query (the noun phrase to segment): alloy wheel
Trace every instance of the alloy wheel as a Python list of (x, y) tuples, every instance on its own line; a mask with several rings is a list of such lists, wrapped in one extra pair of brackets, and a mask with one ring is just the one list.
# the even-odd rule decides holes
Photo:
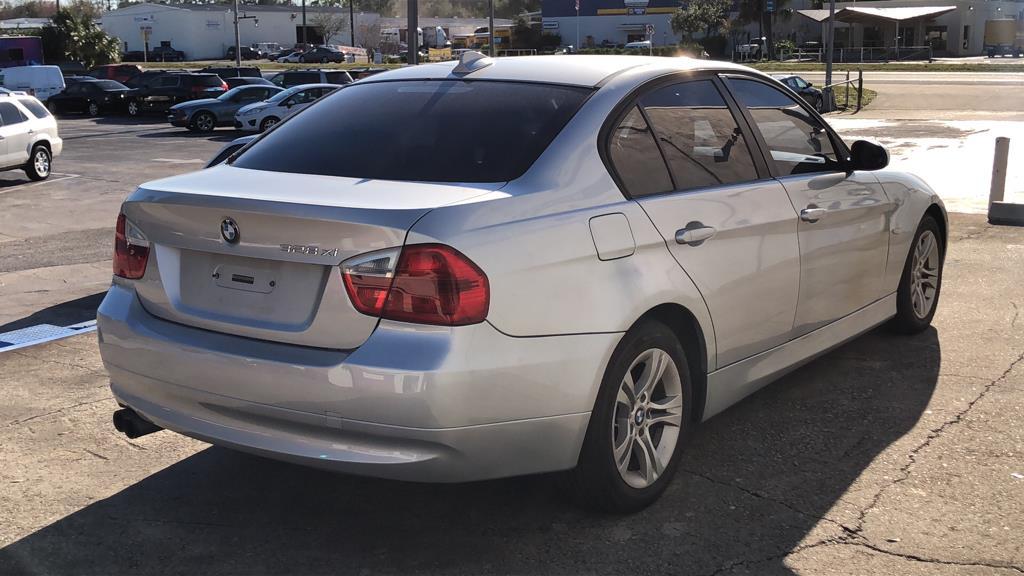
[(667, 352), (658, 348), (651, 348), (638, 355), (624, 375), (616, 397), (612, 426), (612, 443), (614, 462), (623, 480), (631, 487), (641, 489), (650, 486), (663, 474), (673, 455), (678, 441), (683, 415), (682, 383), (675, 362)]
[(138, 115), (139, 111), (138, 104), (134, 101), (130, 101), (127, 108), (129, 115), (134, 116)]
[(923, 319), (929, 315), (934, 305), (938, 289), (938, 281), (940, 261), (939, 245), (935, 236), (931, 230), (925, 230), (919, 238), (914, 250), (911, 268), (911, 301), (914, 312), (918, 318)]
[(209, 114), (203, 113), (198, 116), (195, 121), (195, 125), (198, 130), (202, 132), (208, 132), (214, 130), (215, 126), (214, 118)]
[(88, 106), (87, 111), (90, 116), (98, 116), (100, 111), (98, 105), (94, 102), (90, 102)]
[(34, 156), (33, 161), (34, 167), (36, 172), (39, 176), (44, 178), (49, 175), (50, 169), (50, 157), (44, 148), (38, 148)]

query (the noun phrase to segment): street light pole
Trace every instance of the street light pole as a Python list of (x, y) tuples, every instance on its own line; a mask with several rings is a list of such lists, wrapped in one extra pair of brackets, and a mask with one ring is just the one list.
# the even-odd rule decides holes
[(494, 35), (494, 0), (488, 0), (489, 12), (489, 24), (488, 28), (489, 32), (489, 38), (490, 56), (493, 57), (496, 55)]
[(418, 62), (418, 9), (417, 0), (408, 0), (407, 37), (407, 63), (415, 66)]
[(835, 31), (834, 20), (836, 7), (835, 6), (835, 0), (830, 0), (830, 9), (827, 30), (826, 48), (827, 52), (826, 57), (826, 70), (825, 87), (823, 91), (823, 96), (825, 100), (824, 110), (828, 111), (832, 111), (832, 88), (828, 87), (832, 84), (834, 41)]
[(302, 24), (301, 42), (302, 42), (304, 51), (308, 47), (307, 39), (307, 30), (306, 7), (306, 0), (302, 0), (301, 6)]
[(351, 46), (356, 47), (354, 32), (354, 0), (349, 0), (350, 24), (350, 38)]
[(233, 5), (234, 41), (235, 39), (235, 59), (236, 67), (241, 67), (240, 37), (239, 26), (239, 4), (238, 0), (234, 0)]

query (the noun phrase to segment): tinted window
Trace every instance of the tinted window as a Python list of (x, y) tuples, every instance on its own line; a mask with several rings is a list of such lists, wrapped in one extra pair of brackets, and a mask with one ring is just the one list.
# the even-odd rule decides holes
[(81, 83), (78, 83), (71, 85), (66, 88), (64, 92), (69, 95), (74, 95), (83, 93), (85, 82)]
[(24, 106), (37, 118), (44, 118), (50, 115), (46, 107), (36, 100), (30, 99), (19, 99), (19, 102)]
[(340, 84), (347, 84), (352, 82), (352, 79), (349, 73), (344, 71), (337, 71), (333, 72), (326, 72), (325, 74), (327, 83)]
[(223, 81), (219, 76), (211, 74), (205, 75), (196, 75), (190, 77), (193, 85), (207, 87), (217, 87), (221, 86)]
[(609, 146), (609, 157), (627, 192), (632, 198), (670, 191), (673, 187), (665, 164), (655, 142), (653, 134), (638, 108), (634, 107), (625, 117), (610, 135)]
[(165, 76), (160, 78), (158, 83), (156, 85), (160, 87), (171, 87), (178, 86), (179, 82), (179, 78), (176, 76)]
[(20, 123), (27, 119), (14, 104), (8, 102), (0, 103), (0, 120), (4, 126), (7, 126)]
[(91, 83), (103, 90), (121, 90), (127, 88), (122, 84), (112, 80), (102, 80), (93, 83)]
[(450, 80), (446, 81), (400, 81), (352, 84), (277, 127), (240, 156), (234, 165), (253, 169), (374, 179), (449, 182), (500, 182), (517, 178), (533, 163), (584, 102), (591, 91), (579, 88), (525, 83)]
[(317, 83), (321, 81), (321, 76), (319, 72), (286, 72), (284, 78), (285, 84), (291, 86), (314, 83)]
[(783, 175), (841, 170), (840, 164), (829, 136), (823, 125), (808, 112), (795, 100), (779, 89), (757, 81), (740, 79), (729, 79), (730, 86), (740, 104), (747, 107), (770, 152), (779, 173)]
[(677, 190), (682, 190), (735, 183), (757, 179), (757, 174), (746, 141), (724, 99), (710, 80), (700, 80), (667, 86), (644, 96), (640, 101), (652, 124), (657, 138), (668, 162)]

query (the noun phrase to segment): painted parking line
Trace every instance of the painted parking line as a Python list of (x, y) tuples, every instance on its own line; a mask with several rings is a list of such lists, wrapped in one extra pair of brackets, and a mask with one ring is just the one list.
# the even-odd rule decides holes
[[(81, 175), (68, 173), (64, 174), (57, 173), (53, 173), (50, 178), (42, 181), (25, 183), (4, 188), (0, 188), (0, 195), (10, 192), (19, 191), (29, 188), (62, 181), (81, 177)], [(59, 177), (53, 177), (59, 175)]]
[(205, 163), (205, 161), (200, 159), (185, 159), (163, 158), (153, 158), (152, 161), (157, 162), (161, 162), (173, 164), (180, 164)]
[(0, 334), (0, 354), (11, 351), (95, 331), (96, 327), (96, 320), (89, 321), (65, 327), (61, 327), (49, 324), (42, 324), (24, 328)]

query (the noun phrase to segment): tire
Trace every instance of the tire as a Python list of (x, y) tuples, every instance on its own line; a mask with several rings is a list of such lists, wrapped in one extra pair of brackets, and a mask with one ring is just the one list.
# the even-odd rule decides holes
[(195, 131), (202, 133), (206, 133), (213, 132), (216, 127), (216, 118), (210, 112), (199, 112), (193, 119), (190, 127), (194, 127)]
[(817, 96), (814, 103), (814, 107), (816, 111), (820, 113), (823, 112), (823, 97), (821, 96)]
[(138, 116), (140, 112), (139, 104), (134, 100), (130, 100), (127, 105), (127, 111), (130, 116)]
[(329, 62), (329, 59), (326, 57), (322, 57), (320, 61), (323, 64), (325, 64)]
[(29, 160), (26, 164), (24, 170), (29, 178), (34, 181), (39, 181), (47, 179), (51, 173), (52, 161), (52, 156), (48, 149), (44, 145), (38, 144), (32, 148)]
[[(693, 430), (692, 407), (693, 392), (687, 360), (681, 345), (671, 330), (660, 322), (646, 320), (636, 325), (620, 340), (605, 372), (576, 468), (567, 473), (566, 486), (571, 496), (586, 508), (622, 513), (639, 511), (653, 503), (664, 492), (677, 468), (682, 450)], [(636, 394), (659, 365), (662, 373), (653, 386)], [(656, 404), (666, 408), (650, 408)], [(652, 470), (645, 463), (655, 464)]]
[(923, 331), (929, 327), (938, 305), (944, 261), (944, 251), (941, 242), (942, 237), (939, 225), (932, 216), (926, 215), (919, 224), (908, 254), (897, 292), (897, 314), (890, 322), (890, 327), (896, 332), (906, 334), (915, 334)]
[(92, 117), (96, 117), (100, 115), (101, 110), (98, 104), (94, 102), (89, 102), (86, 109), (87, 114)]
[(272, 116), (266, 118), (261, 122), (260, 127), (260, 131), (264, 132), (271, 128), (275, 125), (281, 121), (277, 118)]

